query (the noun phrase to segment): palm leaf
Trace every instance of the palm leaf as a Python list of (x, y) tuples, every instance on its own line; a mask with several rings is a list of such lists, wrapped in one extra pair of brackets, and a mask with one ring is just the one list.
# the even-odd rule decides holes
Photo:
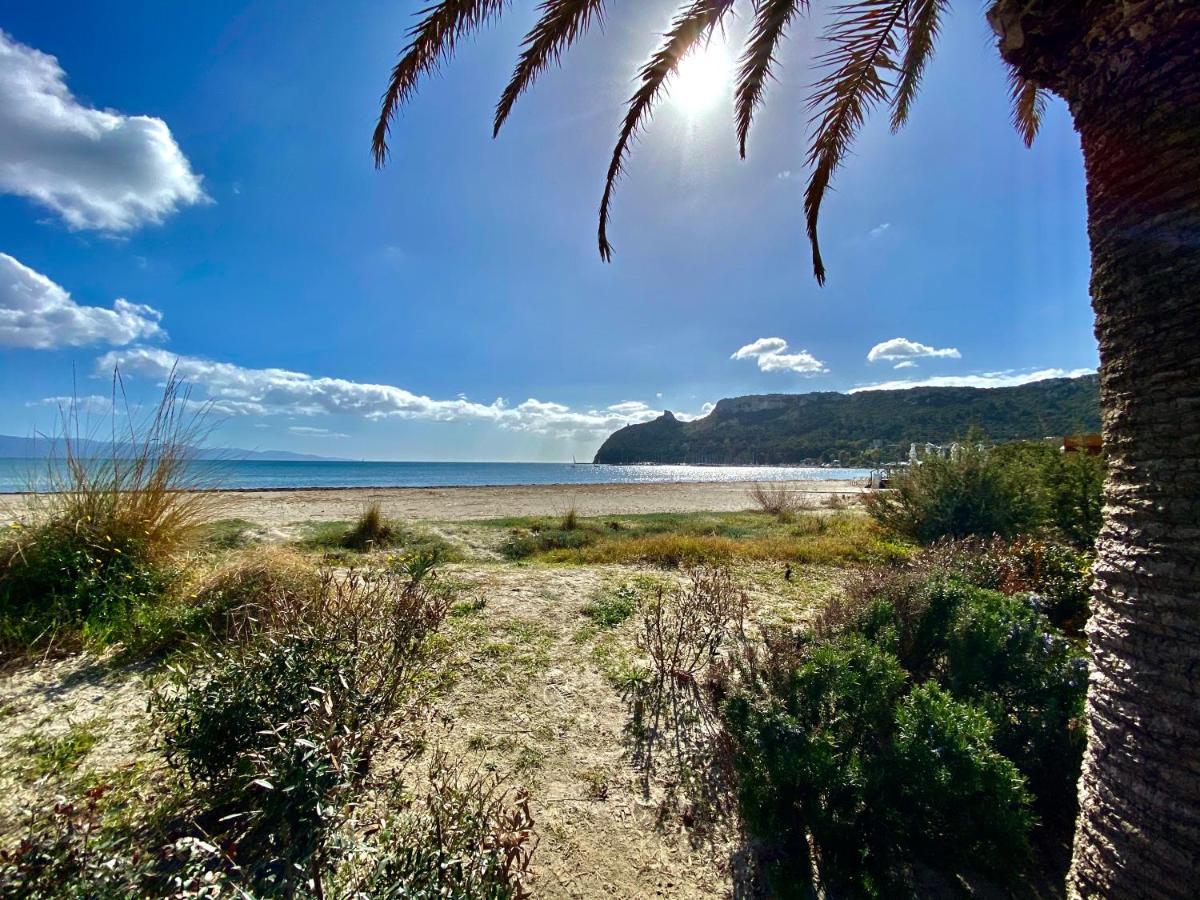
[(735, 116), (740, 155), (745, 158), (747, 138), (754, 114), (762, 98), (779, 43), (794, 16), (808, 8), (808, 0), (756, 0), (753, 23), (745, 52), (739, 62), (735, 103)]
[(1010, 68), (1009, 74), (1010, 88), (1013, 110), (1012, 114), (1013, 122), (1027, 147), (1032, 145), (1039, 129), (1045, 111), (1046, 99), (1044, 90), (1032, 81), (1023, 77), (1014, 69)]
[(510, 0), (443, 0), (419, 13), (422, 18), (408, 33), (410, 41), (392, 71), (388, 86), (382, 98), (380, 115), (373, 135), (372, 152), (376, 166), (382, 166), (388, 154), (387, 140), (391, 121), (399, 107), (410, 99), (420, 78), (431, 71), (451, 55), (458, 39), (500, 14)]
[(817, 60), (826, 73), (816, 84), (809, 104), (813, 112), (811, 121), (815, 127), (808, 158), (812, 170), (805, 195), (807, 232), (812, 248), (814, 273), (819, 285), (825, 282), (825, 271), (820, 251), (817, 228), (821, 204), (833, 175), (845, 157), (854, 138), (872, 107), (887, 100), (890, 87), (888, 73), (896, 71), (896, 32), (909, 0), (857, 0), (837, 7), (824, 37), (833, 46)]
[(696, 44), (718, 26), (733, 4), (735, 0), (693, 0), (677, 14), (659, 49), (639, 72), (641, 84), (629, 101), (629, 108), (623, 121), (609, 167), (600, 209), (598, 236), (601, 257), (606, 261), (611, 261), (612, 247), (607, 238), (607, 226), (615, 184), (622, 173), (630, 142), (642, 125), (644, 119), (650, 112), (665, 83), (677, 69), (680, 62)]
[(602, 20), (604, 0), (545, 0), (540, 7), (541, 17), (523, 41), (523, 49), (516, 68), (497, 105), (494, 121), (493, 138), (497, 135), (519, 97), (548, 66), (552, 62), (559, 62), (563, 52), (588, 30), (593, 20)]
[(894, 132), (903, 125), (907, 119), (927, 63), (931, 57), (939, 33), (941, 16), (949, 10), (950, 0), (911, 0), (905, 13), (906, 51), (901, 67), (900, 77), (892, 103), (891, 126)]

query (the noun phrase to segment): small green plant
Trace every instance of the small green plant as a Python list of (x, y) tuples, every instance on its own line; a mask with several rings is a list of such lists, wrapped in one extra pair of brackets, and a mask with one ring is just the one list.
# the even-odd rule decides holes
[(577, 529), (578, 525), (578, 516), (576, 508), (573, 506), (565, 513), (560, 526), (561, 531), (573, 531)]
[(132, 636), (135, 613), (157, 604), (174, 591), (179, 582), (179, 573), (169, 561), (152, 556), (142, 536), (115, 528), (113, 523), (74, 523), (52, 521), (21, 531), (0, 547), (0, 648), (15, 652), (48, 647), (68, 648), (82, 644), (103, 645)]
[(615, 627), (633, 615), (643, 591), (637, 584), (626, 582), (611, 589), (602, 591), (583, 608), (583, 613), (596, 624), (605, 627)]
[(27, 734), (17, 742), (16, 749), (25, 757), (26, 769), (31, 777), (38, 778), (48, 775), (62, 777), (74, 771), (95, 745), (99, 738), (93, 721), (71, 723), (64, 732), (51, 736), (38, 731)]

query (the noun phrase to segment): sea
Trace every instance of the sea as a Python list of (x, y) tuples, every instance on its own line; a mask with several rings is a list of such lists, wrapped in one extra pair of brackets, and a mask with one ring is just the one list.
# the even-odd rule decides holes
[[(249, 490), (324, 488), (351, 488), (534, 485), (629, 484), (682, 482), (743, 482), (766, 481), (866, 480), (870, 474), (868, 469), (785, 466), (617, 465), (515, 462), (406, 462), (221, 460), (193, 462), (192, 483), (212, 489)], [(0, 494), (47, 489), (53, 481), (43, 460), (0, 458)]]

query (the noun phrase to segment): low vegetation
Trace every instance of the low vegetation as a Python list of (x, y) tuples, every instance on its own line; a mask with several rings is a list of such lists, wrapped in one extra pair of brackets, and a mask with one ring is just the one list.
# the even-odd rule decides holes
[(755, 560), (821, 564), (841, 564), (896, 561), (910, 553), (905, 541), (893, 538), (859, 514), (836, 515), (812, 512), (786, 519), (762, 513), (698, 514), (655, 514), (615, 518), (578, 519), (573, 530), (560, 529), (554, 521), (535, 518), (498, 520), (490, 524), (509, 531), (499, 551), (511, 560), (532, 559), (550, 563), (644, 565), (674, 568)]
[(212, 514), (212, 495), (195, 490), (197, 476), (189, 463), (202, 430), (201, 419), (189, 413), (189, 398), (171, 378), (158, 405), (147, 420), (130, 426), (128, 437), (114, 440), (105, 458), (79, 455), (80, 440), (72, 411), (64, 411), (63, 458), (49, 462), (50, 492), (38, 495), (24, 522), (13, 523), (0, 543), (0, 652), (8, 654), (85, 645), (104, 645), (130, 636), (127, 626), (175, 590), (180, 578), (172, 554), (189, 544)]
[(440, 563), (459, 559), (459, 553), (451, 543), (438, 536), (385, 517), (379, 504), (373, 502), (354, 522), (336, 521), (307, 523), (301, 531), (299, 544), (302, 549), (322, 551), (331, 559), (352, 559), (354, 555), (379, 551), (399, 551), (404, 553), (433, 554)]
[(1090, 550), (1099, 532), (1102, 515), (1103, 459), (1083, 453), (1064, 454), (1048, 443), (1019, 443), (987, 448), (968, 442), (959, 453), (947, 458), (931, 457), (896, 474), (894, 490), (878, 492), (867, 497), (867, 510), (883, 527), (925, 544), (942, 538), (985, 537), (997, 536), (1011, 538), (1026, 534), (1054, 534), (1082, 549)]

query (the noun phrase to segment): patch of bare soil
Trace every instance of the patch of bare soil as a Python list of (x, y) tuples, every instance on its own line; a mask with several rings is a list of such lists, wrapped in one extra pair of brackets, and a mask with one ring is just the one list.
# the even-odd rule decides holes
[[(438, 709), (450, 728), (439, 741), (456, 755), (497, 766), (529, 789), (540, 842), (534, 861), (537, 897), (708, 897), (740, 894), (740, 843), (728, 794), (715, 806), (694, 789), (695, 771), (681, 771), (681, 766), (703, 765), (704, 746), (689, 746), (683, 758), (675, 758), (672, 735), (666, 735), (651, 771), (631, 725), (632, 697), (623, 696), (620, 680), (645, 663), (635, 647), (636, 614), (613, 628), (594, 625), (583, 611), (597, 596), (633, 579), (677, 577), (625, 567), (559, 567), (506, 565), (461, 569), (453, 575), (466, 583), (464, 610), (450, 625), (460, 668), (456, 682)], [(739, 574), (750, 595), (752, 621), (792, 621), (801, 617), (834, 583), (831, 575), (787, 582), (775, 566)]]

